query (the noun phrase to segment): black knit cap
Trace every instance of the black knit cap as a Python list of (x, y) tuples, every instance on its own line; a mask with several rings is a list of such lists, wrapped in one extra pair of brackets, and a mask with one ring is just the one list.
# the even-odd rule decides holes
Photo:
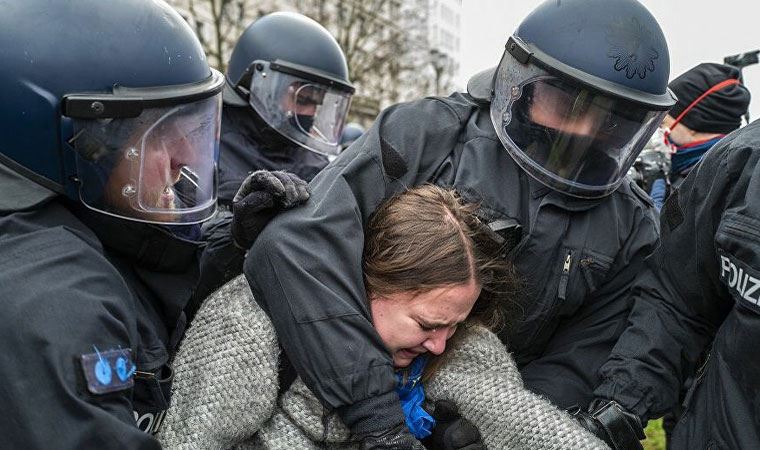
[[(746, 114), (750, 101), (750, 94), (747, 88), (742, 84), (736, 84), (727, 86), (705, 97), (684, 116), (680, 123), (697, 132), (726, 134), (740, 127), (742, 115)], [(739, 69), (733, 66), (714, 63), (702, 63), (681, 75), (669, 83), (670, 88), (676, 95), (678, 100), (668, 114), (675, 119), (696, 99), (712, 87), (728, 79), (738, 79), (740, 75)]]

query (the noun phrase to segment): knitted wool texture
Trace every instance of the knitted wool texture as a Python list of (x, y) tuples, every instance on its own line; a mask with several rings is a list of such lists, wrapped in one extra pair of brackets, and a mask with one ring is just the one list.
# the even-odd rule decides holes
[(157, 436), (165, 448), (178, 449), (226, 449), (251, 438), (272, 415), (276, 406), (278, 387), (277, 377), (278, 349), (275, 331), (267, 316), (254, 301), (245, 277), (240, 276), (223, 286), (205, 300), (186, 334), (174, 359), (173, 366), (175, 374), (172, 389), (171, 405)]
[[(350, 440), (349, 431), (336, 415), (326, 410), (299, 378), (288, 391), (277, 400), (277, 347), (272, 326), (253, 298), (245, 279), (240, 276), (206, 299), (176, 356), (172, 404), (158, 437), (166, 449), (217, 449), (260, 450), (293, 449), (359, 449), (358, 445)], [(449, 351), (449, 360), (425, 386), (429, 402), (446, 398), (457, 404), (462, 415), (478, 427), (488, 448), (538, 450), (560, 449), (601, 450), (609, 448), (581, 427), (567, 414), (524, 387), (515, 363), (495, 334), (479, 327), (470, 327)]]

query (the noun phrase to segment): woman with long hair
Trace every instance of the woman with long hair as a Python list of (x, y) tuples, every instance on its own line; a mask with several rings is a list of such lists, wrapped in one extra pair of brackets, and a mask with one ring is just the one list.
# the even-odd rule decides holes
[[(464, 201), (455, 191), (429, 185), (412, 188), (385, 201), (369, 219), (362, 262), (368, 303), (367, 312), (398, 373), (397, 389), (411, 432), (421, 439), (429, 435), (431, 427), (443, 425), (454, 409), (479, 429), (487, 448), (551, 448), (602, 449), (606, 447), (563, 412), (523, 387), (516, 365), (494, 332), (506, 333), (519, 312), (519, 280), (505, 256), (504, 242), (476, 218), (477, 205)], [(299, 378), (285, 390), (278, 378), (279, 354), (276, 340), (292, 338), (276, 335), (264, 311), (257, 305), (244, 278), (240, 276), (206, 299), (186, 336), (175, 359), (174, 405), (165, 419), (160, 437), (166, 448), (353, 448), (357, 446), (336, 414), (324, 408)]]

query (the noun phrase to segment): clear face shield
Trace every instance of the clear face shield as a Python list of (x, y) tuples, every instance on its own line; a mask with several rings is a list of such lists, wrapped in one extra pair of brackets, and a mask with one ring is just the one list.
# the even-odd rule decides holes
[(251, 106), (268, 125), (295, 143), (309, 150), (326, 155), (339, 154), (341, 133), (347, 116), (353, 91), (352, 87), (327, 79), (320, 81), (314, 75), (294, 69), (283, 63), (255, 62), (250, 69), (249, 102)]
[(73, 119), (74, 134), (68, 143), (75, 149), (81, 201), (90, 208), (117, 217), (151, 223), (176, 225), (196, 223), (206, 220), (215, 212), (217, 195), (216, 164), (217, 160), (221, 109), (221, 95), (215, 95), (188, 103), (144, 108), (137, 117), (94, 119)]
[(653, 111), (645, 106), (592, 89), (575, 81), (557, 76), (533, 64), (521, 64), (506, 51), (497, 70), (494, 88), (495, 94), (491, 106), (491, 119), (501, 141), (514, 160), (529, 174), (552, 189), (571, 195), (584, 198), (598, 198), (613, 192), (620, 184), (639, 153), (668, 111)]

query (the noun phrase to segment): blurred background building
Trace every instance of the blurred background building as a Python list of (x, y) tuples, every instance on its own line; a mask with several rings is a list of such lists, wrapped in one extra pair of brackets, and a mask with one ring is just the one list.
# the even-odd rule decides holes
[(428, 95), (446, 95), (460, 86), (455, 86), (461, 64), (461, 30), (462, 0), (182, 0), (167, 0), (187, 20), (198, 36), (208, 56), (210, 64), (223, 72), (236, 40), (250, 23), (263, 15), (277, 11), (295, 11), (310, 17), (324, 26), (332, 33), (346, 54), (351, 79), (357, 89), (348, 119), (368, 127), (381, 109), (391, 104)]

